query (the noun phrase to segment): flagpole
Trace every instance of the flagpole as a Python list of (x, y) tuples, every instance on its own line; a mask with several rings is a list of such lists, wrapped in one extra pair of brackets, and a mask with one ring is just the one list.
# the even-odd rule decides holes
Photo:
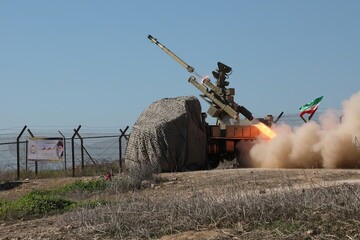
[(304, 117), (300, 115), (300, 116), (305, 123), (307, 123), (307, 121), (303, 118)]
[(310, 117), (309, 115), (308, 121), (310, 121), (313, 116), (314, 115), (316, 111), (312, 112), (314, 113), (311, 113)]

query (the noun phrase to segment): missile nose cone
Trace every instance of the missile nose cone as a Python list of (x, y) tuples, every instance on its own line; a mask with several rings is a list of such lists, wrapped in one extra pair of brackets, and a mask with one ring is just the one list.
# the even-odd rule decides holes
[(153, 43), (157, 44), (158, 43), (157, 39), (156, 39), (150, 35), (148, 35), (148, 39), (152, 41)]

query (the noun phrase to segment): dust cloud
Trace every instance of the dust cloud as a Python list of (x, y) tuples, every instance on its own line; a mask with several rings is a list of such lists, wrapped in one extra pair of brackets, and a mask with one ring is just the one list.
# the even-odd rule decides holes
[(343, 103), (343, 115), (340, 120), (333, 110), (329, 110), (319, 117), (319, 123), (311, 121), (293, 129), (287, 125), (278, 125), (273, 128), (277, 136), (269, 141), (260, 141), (251, 148), (248, 163), (249, 167), (274, 168), (360, 168), (360, 149), (357, 145), (356, 139), (360, 140), (360, 92), (359, 92)]

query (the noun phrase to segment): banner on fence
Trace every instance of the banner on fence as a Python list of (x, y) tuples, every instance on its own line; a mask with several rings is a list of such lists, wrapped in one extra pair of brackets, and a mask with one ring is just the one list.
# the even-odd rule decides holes
[(28, 160), (63, 160), (64, 148), (64, 140), (61, 138), (29, 138), (28, 141), (27, 151), (28, 155)]

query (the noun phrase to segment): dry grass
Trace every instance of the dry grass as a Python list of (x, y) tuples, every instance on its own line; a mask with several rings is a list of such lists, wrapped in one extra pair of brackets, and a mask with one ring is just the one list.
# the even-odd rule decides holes
[[(17, 221), (15, 225), (3, 226), (3, 234), (10, 239), (17, 237), (23, 239), (38, 238), (39, 234), (52, 239), (55, 233), (62, 238), (81, 239), (159, 239), (165, 240), (174, 239), (345, 239), (360, 239), (360, 184), (360, 173), (356, 170), (281, 170), (231, 169), (193, 172), (156, 174), (156, 169), (145, 169), (141, 171), (114, 176), (112, 181), (105, 181), (102, 176), (82, 180), (69, 185), (60, 184), (54, 189), (46, 191), (46, 201), (56, 193), (77, 203), (71, 211), (60, 215), (49, 216), (45, 214), (43, 218), (33, 219), (29, 222)], [(3, 194), (17, 191), (23, 188), (40, 187), (44, 179), (21, 185), (12, 191), (4, 190)], [(42, 208), (47, 206), (36, 198)], [(53, 223), (49, 229), (49, 218)]]
[[(227, 229), (227, 237), (236, 236), (251, 239), (267, 238), (276, 239), (360, 239), (360, 185), (345, 184), (324, 186), (315, 185), (305, 188), (292, 187), (286, 184), (282, 187), (267, 191), (251, 190), (243, 191), (235, 184), (223, 191), (201, 192), (194, 191), (189, 195), (179, 191), (163, 197), (153, 198), (135, 191), (125, 194), (119, 193), (115, 202), (96, 208), (83, 208), (78, 211), (78, 217), (85, 232), (105, 237), (116, 237), (122, 239), (153, 239), (189, 231), (199, 231), (213, 229)], [(113, 182), (113, 189), (119, 189), (124, 193), (124, 179), (120, 182)], [(127, 184), (129, 190), (138, 184)]]
[[(75, 177), (86, 176), (95, 176), (102, 175), (107, 172), (118, 173), (119, 169), (118, 162), (107, 163), (106, 162), (95, 165), (85, 165), (84, 169), (78, 166), (75, 169)], [(38, 178), (36, 179), (49, 178), (56, 178), (73, 177), (73, 170), (71, 166), (66, 170), (62, 169), (48, 170), (39, 170), (37, 174), (32, 170), (27, 171), (21, 170), (20, 175), (20, 179), (33, 179)], [(17, 170), (3, 171), (0, 170), (0, 182), (6, 182), (15, 181), (17, 177)]]

